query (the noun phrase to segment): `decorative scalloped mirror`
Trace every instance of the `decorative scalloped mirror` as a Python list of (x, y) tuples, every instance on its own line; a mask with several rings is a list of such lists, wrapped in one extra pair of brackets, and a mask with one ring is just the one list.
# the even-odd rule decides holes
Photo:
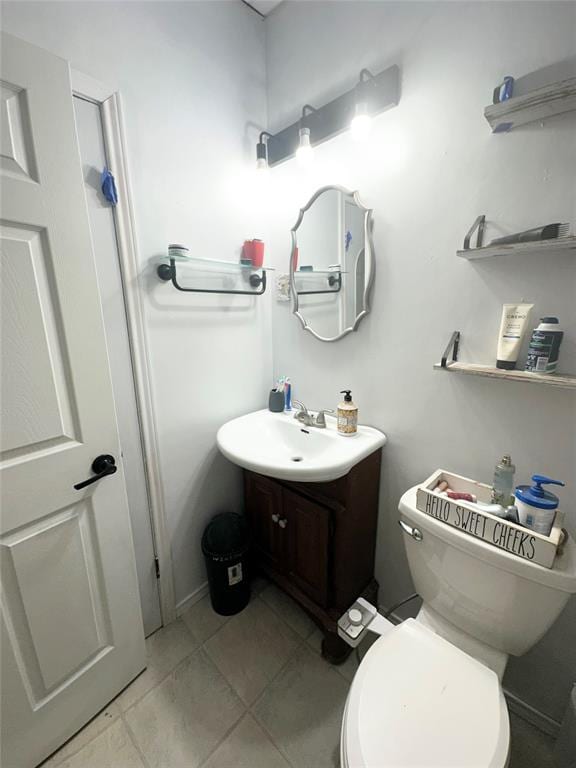
[(357, 193), (338, 186), (327, 186), (318, 190), (300, 212), (296, 223), (292, 230), (292, 248), (290, 266), (291, 287), (293, 299), (293, 311), (305, 328), (321, 341), (335, 341), (358, 328), (360, 321), (369, 311), (369, 294), (375, 271), (372, 237), (372, 210), (365, 207), (360, 201)]

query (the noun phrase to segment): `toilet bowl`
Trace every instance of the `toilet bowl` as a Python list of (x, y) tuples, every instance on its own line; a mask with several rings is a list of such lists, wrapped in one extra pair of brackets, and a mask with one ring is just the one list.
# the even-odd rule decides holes
[(416, 488), (403, 495), (399, 505), (411, 575), (423, 604), (418, 616), (386, 630), (364, 656), (349, 691), (341, 728), (341, 768), (507, 768), (509, 757), (509, 719), (501, 683), (508, 655), (522, 655), (539, 640), (559, 615), (571, 594), (576, 593), (576, 545), (569, 539), (551, 570), (518, 558), (431, 517), (416, 509)]

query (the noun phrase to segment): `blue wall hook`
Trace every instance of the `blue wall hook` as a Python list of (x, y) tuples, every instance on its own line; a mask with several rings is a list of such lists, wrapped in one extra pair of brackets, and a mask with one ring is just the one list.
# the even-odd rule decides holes
[(101, 174), (101, 189), (104, 196), (112, 205), (116, 206), (118, 201), (117, 191), (115, 181), (113, 176), (109, 169), (105, 167)]
[(352, 241), (352, 234), (350, 230), (347, 230), (345, 236), (345, 252), (347, 253), (349, 249), (350, 245)]

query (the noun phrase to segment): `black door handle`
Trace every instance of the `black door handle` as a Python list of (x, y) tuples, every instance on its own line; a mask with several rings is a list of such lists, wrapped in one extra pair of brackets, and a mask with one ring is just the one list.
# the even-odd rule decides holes
[(117, 470), (117, 467), (115, 463), (115, 458), (111, 455), (101, 454), (93, 462), (91, 466), (92, 471), (95, 473), (92, 477), (84, 481), (74, 485), (74, 489), (80, 490), (108, 475), (114, 474)]

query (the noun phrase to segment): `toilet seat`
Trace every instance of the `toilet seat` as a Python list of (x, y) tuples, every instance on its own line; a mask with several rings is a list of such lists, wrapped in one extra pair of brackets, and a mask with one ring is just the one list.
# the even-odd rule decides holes
[(370, 649), (361, 663), (350, 690), (342, 725), (341, 754), (342, 768), (505, 768), (508, 758), (509, 736), (509, 722), (507, 709), (497, 676), (493, 671), (414, 620), (410, 618), (379, 639)]

